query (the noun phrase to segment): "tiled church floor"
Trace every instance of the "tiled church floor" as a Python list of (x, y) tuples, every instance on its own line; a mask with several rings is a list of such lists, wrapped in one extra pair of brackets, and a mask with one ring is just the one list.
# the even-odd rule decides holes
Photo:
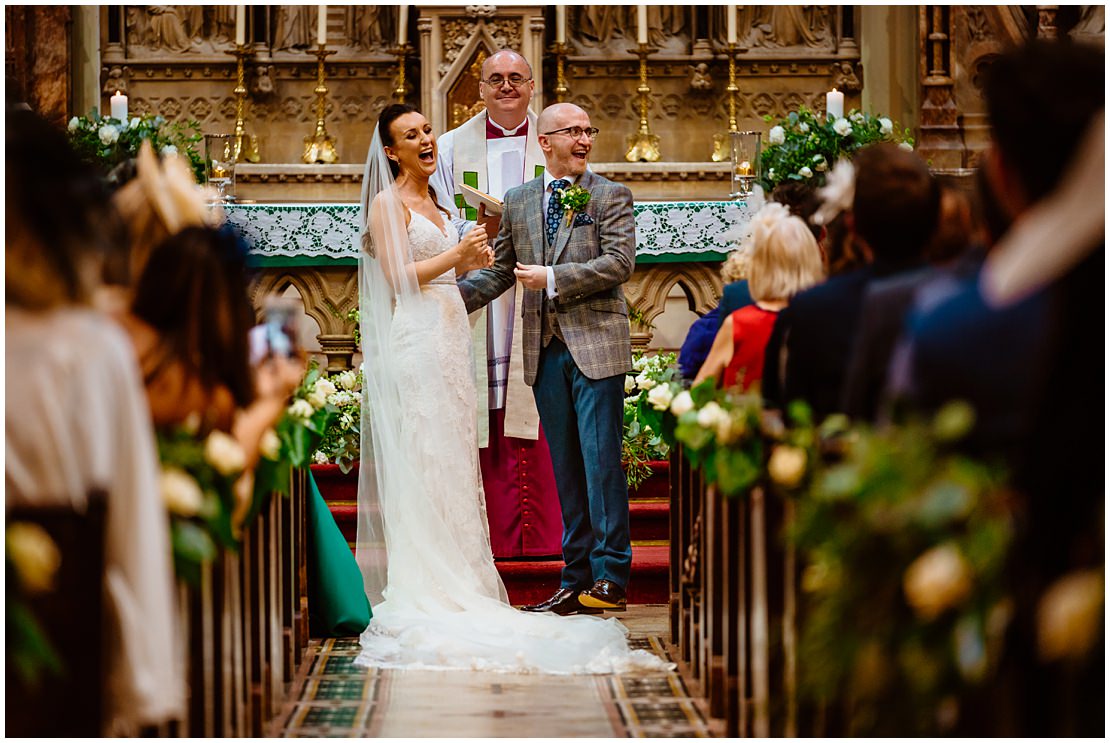
[[(357, 638), (326, 640), (314, 645), (303, 683), (283, 714), (282, 736), (294, 737), (708, 737), (709, 728), (678, 674), (661, 672), (608, 676), (571, 677), (470, 672), (396, 671), (366, 671), (350, 665), (359, 652)], [(634, 645), (667, 656), (661, 638), (667, 634), (667, 606), (631, 606), (626, 614), (615, 614), (628, 626)]]

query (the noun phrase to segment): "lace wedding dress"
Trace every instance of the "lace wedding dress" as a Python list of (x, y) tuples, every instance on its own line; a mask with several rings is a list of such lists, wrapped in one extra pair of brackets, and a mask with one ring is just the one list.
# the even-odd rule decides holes
[[(399, 427), (402, 456), (374, 465), (382, 470), (384, 487), (404, 489), (381, 499), (388, 567), (387, 586), (361, 639), (362, 650), (355, 665), (394, 668), (464, 669), (561, 674), (611, 673), (637, 669), (664, 669), (668, 664), (644, 650), (629, 650), (626, 629), (615, 619), (523, 613), (511, 607), (492, 558), (477, 451), (475, 390), (468, 318), (452, 270), (420, 287), (421, 301), (397, 304), (388, 341), (391, 367), (401, 381), (406, 414)], [(412, 213), (407, 236), (414, 261), (426, 260), (454, 246), (458, 237), (420, 214)]]

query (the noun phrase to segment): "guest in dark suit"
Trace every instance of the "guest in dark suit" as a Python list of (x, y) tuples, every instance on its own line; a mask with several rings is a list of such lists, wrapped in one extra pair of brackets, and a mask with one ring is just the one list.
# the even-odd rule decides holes
[(863, 149), (855, 159), (856, 172), (855, 193), (850, 217), (856, 241), (860, 242), (872, 259), (868, 266), (840, 275), (797, 296), (778, 318), (765, 355), (764, 394), (770, 404), (783, 410), (790, 401), (802, 400), (809, 404), (817, 419), (842, 410), (842, 394), (865, 292), (870, 282), (920, 267), (922, 250), (936, 226), (939, 197), (938, 187), (923, 159), (892, 144), (882, 143)]
[[(563, 569), (560, 588), (549, 600), (524, 609), (569, 614), (624, 609), (631, 562), (628, 492), (621, 462), (625, 373), (632, 369), (628, 312), (621, 286), (631, 277), (635, 262), (635, 224), (630, 190), (586, 169), (596, 131), (585, 111), (572, 104), (554, 104), (543, 111), (538, 118), (539, 141), (547, 162), (545, 174), (507, 192), (492, 268), (470, 273), (459, 285), (468, 311), (481, 307), (517, 281), (524, 287), (523, 320), (524, 381), (532, 386), (542, 425), (547, 435), (563, 517)], [(574, 184), (589, 193), (588, 204), (567, 208), (561, 194)]]
[[(971, 444), (981, 453), (1004, 455), (1013, 469), (1019, 518), (1010, 574), (1015, 610), (1001, 667), (1016, 695), (1007, 702), (1017, 719), (1007, 720), (1020, 735), (1103, 735), (1105, 638), (1101, 631), (1088, 641), (1085, 652), (1065, 660), (1048, 654), (1038, 642), (1042, 603), (1054, 582), (1076, 570), (1104, 571), (1105, 484), (1103, 478), (1105, 424), (1099, 413), (1105, 401), (1104, 248), (1104, 58), (1101, 51), (1071, 43), (1037, 41), (1002, 56), (986, 71), (984, 90), (994, 138), (982, 164), (997, 200), (1016, 225), (990, 254), (981, 272), (944, 300), (920, 311), (911, 325), (908, 388), (915, 403), (928, 410), (950, 399), (967, 399), (978, 412)], [(1032, 140), (1039, 141), (1035, 158), (1028, 150)]]

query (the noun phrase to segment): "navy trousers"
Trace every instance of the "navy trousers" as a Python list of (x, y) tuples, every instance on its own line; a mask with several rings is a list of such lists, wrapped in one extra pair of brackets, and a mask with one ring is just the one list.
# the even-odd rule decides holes
[(579, 370), (565, 344), (554, 337), (548, 346), (541, 350), (537, 375), (533, 389), (541, 422), (548, 441), (564, 525), (562, 587), (577, 590), (588, 588), (597, 580), (607, 579), (626, 589), (631, 569), (631, 551), (627, 481), (621, 465), (623, 425), (624, 374), (597, 380), (589, 379)]

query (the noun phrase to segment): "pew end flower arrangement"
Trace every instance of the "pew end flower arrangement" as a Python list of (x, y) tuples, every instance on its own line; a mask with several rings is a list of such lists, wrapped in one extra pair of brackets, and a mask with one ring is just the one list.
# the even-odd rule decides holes
[(625, 471), (629, 490), (634, 491), (652, 475), (651, 462), (668, 459), (671, 448), (665, 439), (658, 416), (649, 414), (645, 416), (643, 401), (650, 396), (652, 389), (666, 390), (670, 382), (676, 378), (676, 356), (673, 352), (651, 355), (636, 352), (633, 359), (633, 371), (625, 376), (624, 423), (622, 446), (622, 465)]
[(877, 142), (892, 142), (911, 150), (914, 143), (910, 129), (898, 130), (897, 126), (888, 118), (852, 110), (847, 117), (826, 120), (823, 115), (802, 107), (777, 121), (767, 115), (763, 118), (771, 126), (767, 139), (767, 145), (760, 155), (761, 166), (761, 184), (768, 193), (777, 185), (786, 181), (801, 181), (816, 187), (824, 184), (828, 171), (842, 158), (850, 159), (857, 150)]
[(14, 521), (8, 523), (5, 530), (5, 595), (7, 666), (10, 681), (13, 677), (27, 687), (35, 688), (46, 675), (57, 676), (64, 672), (63, 664), (53, 644), (36, 616), (31, 604), (32, 597), (54, 591), (56, 574), (61, 564), (62, 556), (51, 536), (39, 525), (31, 522)]
[(146, 114), (122, 120), (102, 116), (94, 109), (86, 116), (73, 116), (67, 126), (69, 139), (79, 157), (101, 169), (106, 176), (120, 164), (136, 157), (144, 140), (148, 140), (158, 154), (179, 154), (188, 160), (198, 182), (203, 184), (205, 175), (204, 161), (196, 146), (202, 139), (200, 123), (194, 120), (169, 122), (163, 116)]

